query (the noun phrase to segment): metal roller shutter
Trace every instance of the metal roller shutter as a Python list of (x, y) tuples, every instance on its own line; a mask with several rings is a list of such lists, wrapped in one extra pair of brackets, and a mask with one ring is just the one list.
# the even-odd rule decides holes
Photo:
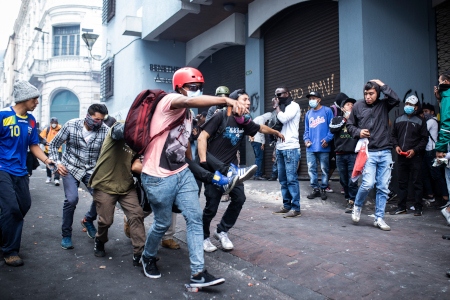
[[(230, 46), (216, 52), (202, 62), (198, 68), (202, 73), (205, 79), (205, 84), (203, 93), (207, 95), (214, 95), (217, 87), (223, 85), (228, 87), (231, 92), (239, 88), (245, 88), (245, 46)], [(240, 151), (240, 165), (246, 165), (246, 145), (245, 141), (241, 144)], [(200, 112), (208, 109), (199, 109)]]
[[(339, 25), (338, 12), (338, 5), (336, 1), (308, 1), (289, 7), (272, 18), (263, 26), (264, 41), (265, 93), (265, 111), (273, 111), (271, 101), (277, 87), (285, 85), (290, 89), (293, 99), (300, 105), (302, 112), (299, 134), (301, 145), (301, 163), (299, 175), (303, 179), (309, 179), (306, 164), (306, 154), (302, 139), (304, 131), (304, 116), (308, 108), (308, 101), (306, 97), (308, 91), (317, 90), (323, 94), (322, 105), (331, 106), (335, 97), (340, 91)], [(265, 173), (270, 175), (272, 164), (271, 160), (273, 148), (266, 144), (265, 159)]]
[(436, 33), (437, 47), (438, 65), (438, 69), (439, 73), (443, 73), (445, 71), (450, 71), (450, 1), (446, 1), (436, 7)]

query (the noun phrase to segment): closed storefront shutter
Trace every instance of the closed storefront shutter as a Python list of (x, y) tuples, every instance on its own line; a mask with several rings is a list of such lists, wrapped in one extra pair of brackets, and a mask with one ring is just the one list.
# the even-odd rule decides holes
[[(214, 95), (217, 87), (223, 85), (228, 87), (231, 92), (239, 88), (245, 88), (245, 46), (230, 46), (216, 52), (202, 62), (198, 68), (202, 73), (205, 79), (205, 84), (203, 93), (206, 95)], [(245, 157), (246, 145), (245, 141), (241, 144), (240, 153), (241, 151), (240, 160), (240, 164), (245, 165), (246, 161)], [(207, 109), (199, 109), (199, 112)]]
[(450, 1), (446, 1), (436, 7), (436, 22), (437, 46), (438, 66), (438, 70), (440, 74), (446, 71), (450, 71)]
[[(291, 90), (291, 95), (295, 102), (299, 103), (302, 113), (299, 132), (299, 136), (302, 152), (300, 170), (299, 174), (301, 178), (308, 179), (305, 148), (303, 144), (304, 122), (304, 116), (308, 108), (308, 101), (306, 97), (309, 91), (319, 91), (323, 95), (322, 105), (329, 106), (333, 104), (335, 96), (340, 92), (339, 24), (338, 13), (338, 5), (336, 1), (308, 1), (288, 8), (273, 17), (263, 26), (264, 52), (265, 111), (273, 111), (271, 100), (277, 87), (285, 85)], [(265, 174), (270, 175), (272, 164), (271, 160), (273, 148), (266, 144), (265, 159)]]

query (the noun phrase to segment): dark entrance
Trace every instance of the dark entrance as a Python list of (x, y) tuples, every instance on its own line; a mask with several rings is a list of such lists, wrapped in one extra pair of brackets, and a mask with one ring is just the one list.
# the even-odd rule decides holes
[[(304, 122), (304, 116), (308, 108), (308, 102), (306, 96), (309, 91), (319, 91), (323, 94), (322, 104), (328, 106), (332, 104), (336, 95), (340, 92), (340, 68), (338, 3), (334, 1), (307, 1), (287, 8), (270, 19), (263, 27), (264, 40), (265, 96), (265, 111), (272, 111), (271, 99), (277, 86), (286, 85), (291, 91), (292, 98), (301, 106), (302, 114), (299, 129), (299, 136), (302, 153), (301, 158), (300, 177), (308, 179), (305, 148), (303, 144)], [(270, 174), (272, 164), (271, 160), (273, 148), (266, 144), (265, 159), (265, 173)]]

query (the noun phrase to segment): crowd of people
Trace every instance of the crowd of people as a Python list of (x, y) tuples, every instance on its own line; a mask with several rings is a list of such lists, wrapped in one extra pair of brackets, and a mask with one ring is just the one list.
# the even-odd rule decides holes
[[(204, 252), (214, 252), (218, 249), (210, 240), (211, 235), (218, 240), (223, 250), (230, 251), (234, 246), (227, 233), (235, 225), (246, 199), (243, 182), (250, 179), (265, 180), (262, 170), (264, 146), (268, 135), (274, 147), (273, 171), (268, 180), (279, 180), (283, 205), (272, 213), (288, 219), (301, 216), (300, 187), (297, 174), (301, 157), (299, 128), (301, 117), (300, 105), (291, 98), (289, 89), (285, 86), (278, 87), (272, 100), (273, 110), (253, 119), (249, 113), (250, 99), (243, 88), (232, 92), (225, 86), (218, 87), (215, 96), (201, 95), (205, 81), (199, 69), (184, 67), (173, 74), (173, 93), (167, 94), (160, 100), (150, 122), (150, 141), (142, 154), (131, 148), (125, 141), (126, 124), (109, 116), (105, 104), (91, 104), (85, 118), (72, 119), (61, 126), (56, 118), (51, 118), (49, 126), (40, 132), (32, 113), (38, 103), (39, 91), (27, 81), (16, 81), (14, 88), (15, 105), (1, 110), (0, 147), (0, 188), (5, 192), (0, 195), (0, 242), (6, 264), (17, 267), (25, 264), (19, 255), (24, 218), (31, 205), (27, 159), (28, 151), (47, 166), (46, 183), (59, 185), (61, 178), (65, 195), (62, 214), (61, 247), (66, 250), (73, 249), (72, 230), (80, 183), (85, 185), (93, 200), (81, 223), (88, 236), (94, 240), (94, 256), (106, 256), (105, 245), (108, 241), (108, 231), (113, 222), (115, 205), (119, 203), (125, 215), (125, 233), (131, 240), (134, 266), (142, 266), (145, 277), (160, 278), (157, 255), (159, 246), (175, 249), (181, 248), (173, 237), (177, 212), (185, 218), (191, 272), (190, 287), (214, 286), (225, 282), (224, 278), (214, 276), (205, 269)], [(389, 112), (400, 103), (399, 96), (381, 80), (370, 80), (363, 88), (364, 100), (358, 101), (342, 93), (338, 95), (332, 108), (321, 105), (322, 96), (318, 90), (307, 93), (309, 109), (305, 115), (305, 129), (303, 136), (311, 190), (306, 198), (326, 200), (330, 188), (328, 183), (330, 175), (337, 166), (346, 203), (346, 211), (355, 223), (359, 222), (363, 205), (370, 191), (376, 186), (374, 226), (384, 230), (390, 230), (384, 219), (386, 203), (391, 196), (390, 183), (393, 166), (392, 152), (398, 156), (398, 206), (391, 214), (407, 214), (408, 184), (412, 183), (414, 191), (414, 216), (422, 216), (424, 199), (431, 202), (439, 195), (447, 203), (441, 211), (450, 226), (450, 209), (448, 198), (450, 183), (450, 169), (446, 167), (450, 158), (450, 74), (440, 75), (435, 95), (440, 105), (440, 121), (436, 117), (434, 106), (427, 103), (422, 105), (415, 95), (405, 100), (404, 113), (390, 123)], [(239, 147), (245, 136), (249, 136), (255, 155), (255, 165), (239, 167)], [(210, 228), (221, 201), (230, 201), (212, 234)], [(360, 153), (366, 153), (359, 186), (355, 171), (363, 156), (354, 152), (363, 143)], [(154, 219), (146, 235), (143, 219), (151, 213)], [(206, 201), (205, 207), (201, 208), (198, 198), (203, 184)], [(194, 116), (190, 108), (209, 108), (209, 112)], [(160, 131), (180, 119), (181, 123), (168, 131)], [(317, 172), (318, 163), (321, 171), (320, 184)]]

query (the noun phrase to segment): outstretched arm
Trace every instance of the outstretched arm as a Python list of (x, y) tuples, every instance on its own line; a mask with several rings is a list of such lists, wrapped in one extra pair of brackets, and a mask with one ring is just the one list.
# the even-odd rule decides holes
[(283, 142), (285, 141), (285, 137), (280, 132), (273, 129), (265, 125), (260, 125), (260, 129), (259, 132), (262, 133), (267, 134), (271, 134), (276, 136), (282, 140)]

